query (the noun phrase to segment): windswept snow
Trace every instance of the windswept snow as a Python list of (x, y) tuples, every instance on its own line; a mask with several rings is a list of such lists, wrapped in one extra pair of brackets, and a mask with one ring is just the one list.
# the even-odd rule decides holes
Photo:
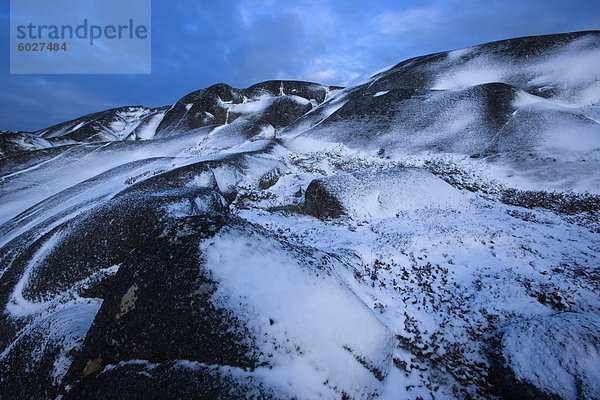
[(545, 388), (547, 394), (557, 395), (566, 400), (574, 400), (582, 398), (600, 398), (600, 388), (597, 384), (600, 380), (600, 339), (597, 335), (600, 331), (600, 322), (595, 315), (563, 313), (547, 317), (538, 317), (516, 323), (507, 327), (502, 338), (502, 356), (515, 372), (517, 379), (533, 383), (536, 387)]
[(439, 79), (432, 87), (433, 90), (452, 90), (463, 89), (468, 87), (491, 82), (502, 82), (504, 77), (506, 76), (506, 72), (493, 61), (482, 57), (470, 61), (459, 69), (451, 70), (443, 75)]
[(374, 96), (373, 94), (373, 97), (377, 97), (382, 96), (388, 93), (390, 91), (379, 91), (381, 92), (377, 92)]
[[(460, 391), (459, 398), (477, 393), (483, 398), (492, 398), (493, 394), (475, 388), (486, 379), (489, 366), (486, 353), (489, 339), (499, 327), (526, 324), (530, 318), (546, 318), (562, 310), (572, 312), (575, 319), (581, 312), (597, 324), (600, 300), (595, 292), (599, 249), (595, 233), (567, 222), (549, 211), (520, 209), (449, 188), (453, 208), (422, 207), (428, 202), (427, 188), (433, 196), (440, 189), (426, 184), (420, 189), (410, 184), (387, 185), (376, 179), (372, 184), (397, 195), (400, 200), (404, 195), (417, 201), (416, 206), (386, 214), (374, 213), (372, 205), (364, 199), (353, 203), (353, 213), (340, 219), (316, 220), (311, 216), (263, 211), (294, 200), (293, 191), (306, 185), (319, 171), (327, 175), (334, 174), (337, 166), (364, 176), (364, 169), (388, 171), (393, 162), (374, 158), (355, 157), (351, 151), (330, 151), (290, 156), (287, 175), (256, 202), (256, 208), (237, 211), (238, 215), (275, 233), (279, 238), (294, 245), (339, 255), (357, 270), (342, 269), (339, 273), (343, 280), (400, 340), (393, 354), (395, 366), (388, 375), (380, 398), (386, 399), (427, 397), (454, 398), (452, 386)], [(570, 366), (563, 375), (597, 388), (592, 372), (580, 373)], [(248, 281), (258, 276), (268, 284), (279, 276), (274, 272), (244, 275), (245, 294), (255, 288)], [(540, 374), (540, 379), (554, 379), (537, 367), (538, 363), (524, 361), (519, 365), (530, 374)], [(280, 263), (276, 251), (253, 242), (250, 248), (268, 248), (268, 256), (263, 263), (273, 268)], [(561, 360), (569, 352), (548, 342), (548, 350)], [(578, 278), (573, 270), (579, 268), (588, 272)], [(252, 299), (253, 295), (247, 294), (243, 299)], [(218, 254), (231, 254), (231, 249)], [(373, 190), (364, 190), (365, 197)], [(352, 185), (339, 184), (342, 189)], [(574, 337), (570, 343), (580, 343)]]
[(251, 327), (255, 336), (260, 339), (261, 350), (273, 358), (268, 361), (275, 370), (267, 374), (277, 376), (276, 384), (289, 390), (290, 395), (305, 399), (318, 397), (333, 398), (333, 389), (363, 397), (370, 397), (377, 394), (390, 367), (392, 340), (390, 332), (358, 298), (346, 289), (344, 281), (339, 278), (337, 268), (348, 268), (330, 255), (297, 250), (251, 231), (226, 230), (201, 247), (206, 254), (207, 266), (220, 285), (213, 299), (216, 303), (238, 311), (238, 315), (244, 316), (246, 326)]
[(145, 123), (142, 122), (143, 125), (138, 129), (136, 129), (135, 133), (137, 138), (142, 139), (149, 139), (153, 138), (159, 125), (163, 118), (165, 113), (164, 112), (160, 112), (148, 117), (150, 119)]

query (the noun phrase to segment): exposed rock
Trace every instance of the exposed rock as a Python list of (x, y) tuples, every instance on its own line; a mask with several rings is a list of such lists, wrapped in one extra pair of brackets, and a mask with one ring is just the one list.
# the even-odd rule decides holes
[(280, 177), (282, 175), (280, 170), (278, 168), (274, 168), (262, 176), (260, 178), (258, 184), (259, 188), (264, 190), (269, 188), (276, 184)]
[(303, 98), (290, 96), (283, 97), (277, 98), (266, 108), (261, 115), (262, 119), (273, 126), (275, 129), (279, 129), (288, 125), (312, 109), (312, 104), (308, 101), (301, 101)]
[[(0, 372), (3, 376), (0, 389), (11, 398), (24, 398), (39, 399), (54, 398), (60, 389), (60, 384), (74, 356), (81, 348), (83, 341), (103, 299), (111, 296), (111, 285), (115, 285), (114, 275), (120, 264), (158, 227), (172, 219), (211, 211), (215, 213), (225, 211), (224, 201), (218, 193), (206, 188), (181, 188), (149, 192), (136, 192), (121, 196), (58, 226), (22, 248), (6, 246), (7, 255), (13, 252), (10, 268), (0, 279), (0, 301), (9, 313), (3, 313), (0, 323), (3, 344), (13, 341), (5, 350)], [(132, 311), (140, 294), (133, 290), (119, 311), (124, 315)], [(85, 369), (87, 375), (98, 370), (103, 363), (95, 358)], [(28, 243), (28, 234), (16, 239), (16, 243)], [(23, 381), (36, 383), (23, 388)], [(46, 314), (41, 318), (35, 318), (40, 313)], [(79, 296), (91, 298), (77, 300)]]
[[(166, 136), (179, 132), (183, 132), (209, 125), (221, 125), (232, 122), (238, 118), (250, 112), (250, 118), (266, 123), (278, 128), (286, 126), (312, 108), (310, 100), (323, 102), (330, 88), (313, 83), (290, 81), (270, 81), (254, 85), (246, 89), (237, 89), (224, 84), (219, 84), (188, 94), (177, 102), (165, 115), (156, 131), (158, 136)], [(255, 113), (255, 105), (248, 107), (235, 107), (235, 105), (246, 106), (266, 98), (271, 100), (263, 107), (259, 107)]]
[(41, 130), (35, 133), (51, 141), (61, 144), (65, 142), (70, 143), (102, 142), (120, 140), (127, 138), (132, 131), (137, 128), (141, 120), (164, 110), (160, 108), (156, 109), (152, 109), (141, 106), (130, 106), (111, 109), (101, 112), (91, 114)]
[(15, 132), (0, 132), (0, 158), (18, 155), (25, 152), (51, 147), (52, 143), (38, 136), (29, 133)]
[[(58, 242), (49, 250), (44, 259), (45, 267), (34, 271), (23, 293), (28, 299), (40, 300), (70, 288), (78, 281), (85, 279), (98, 270), (120, 264), (131, 251), (151, 232), (159, 225), (169, 218), (203, 213), (211, 205), (212, 210), (220, 212), (224, 209), (224, 202), (217, 200), (219, 195), (208, 189), (182, 189), (158, 191), (147, 194), (132, 194), (120, 197), (102, 207), (90, 211), (66, 224), (59, 226), (41, 239), (42, 244), (58, 237)], [(31, 255), (27, 253), (22, 261), (25, 262)], [(197, 207), (203, 207), (202, 212)]]
[(211, 366), (199, 363), (182, 360), (162, 363), (154, 363), (133, 360), (109, 366), (99, 373), (94, 374), (73, 387), (62, 399), (69, 400), (87, 398), (101, 400), (136, 399), (160, 399), (171, 400), (187, 398), (223, 399), (244, 398), (262, 399), (281, 398), (281, 393), (274, 394), (273, 389), (268, 387), (261, 379), (242, 369), (224, 366)]
[(139, 182), (130, 181), (131, 186), (127, 189), (119, 193), (117, 196), (122, 196), (130, 193), (155, 192), (166, 191), (171, 189), (194, 188), (205, 188), (218, 190), (217, 183), (213, 173), (206, 162), (200, 162), (173, 169), (167, 172), (163, 172), (150, 177), (139, 177), (143, 179)]
[(185, 96), (169, 109), (160, 123), (156, 131), (157, 136), (164, 136), (179, 132), (183, 132), (204, 126), (211, 125), (221, 125), (227, 123), (227, 110), (226, 103), (236, 104), (243, 102), (243, 95), (240, 91), (225, 84), (217, 84), (208, 88), (199, 90), (191, 93)]
[[(54, 399), (63, 389), (61, 382), (73, 357), (81, 347), (86, 334), (100, 305), (100, 301), (96, 299), (91, 299), (85, 302), (76, 303), (57, 308), (20, 330), (10, 347), (6, 348), (0, 367), (0, 375), (3, 379), (0, 383), (0, 389), (3, 398), (12, 399), (34, 399), (39, 400)], [(2, 326), (2, 333), (6, 332)]]
[(138, 359), (153, 362), (167, 362), (173, 360), (192, 360), (208, 365), (225, 365), (242, 368), (256, 367), (258, 363), (249, 333), (232, 312), (226, 309), (215, 307), (211, 301), (211, 296), (217, 288), (208, 271), (202, 268), (200, 263), (201, 257), (198, 247), (200, 241), (215, 234), (228, 220), (216, 215), (195, 217), (165, 223), (147, 235), (144, 240), (121, 265), (87, 336), (81, 352), (73, 362), (67, 379), (84, 380), (89, 376), (100, 371), (107, 365)]
[(283, 96), (287, 95), (298, 96), (308, 100), (315, 100), (319, 103), (322, 103), (326, 98), (329, 92), (342, 89), (341, 87), (331, 86), (327, 87), (319, 84), (299, 81), (285, 81), (273, 80), (256, 84), (244, 90), (248, 97), (260, 97), (260, 95), (266, 92), (273, 96)]
[(131, 133), (127, 137), (127, 139), (132, 140), (145, 140), (150, 139), (154, 137), (157, 129), (165, 114), (170, 107), (163, 107), (152, 111), (154, 112), (150, 114), (142, 117), (139, 123)]
[(335, 192), (329, 189), (325, 179), (316, 179), (311, 182), (305, 192), (305, 211), (317, 217), (326, 217), (336, 218), (346, 213), (345, 209), (337, 197)]
[[(262, 367), (286, 375), (286, 382), (306, 383), (292, 371), (299, 366), (327, 373), (328, 381), (321, 384), (328, 393), (351, 393), (350, 398), (373, 397), (388, 373), (390, 361), (391, 336), (387, 330), (353, 294), (340, 284), (332, 269), (337, 261), (326, 254), (314, 254), (279, 243), (268, 234), (235, 219), (215, 215), (191, 217), (167, 222), (146, 237), (123, 263), (116, 274), (92, 325), (63, 382), (72, 386), (66, 398), (114, 395), (118, 400), (145, 393), (131, 388), (131, 392), (114, 393), (114, 385), (106, 386), (107, 379), (118, 382), (145, 382), (148, 376), (152, 376), (160, 393), (179, 380), (186, 381), (195, 377), (208, 386), (194, 384), (181, 391), (195, 396), (204, 393), (218, 393), (234, 381), (241, 385), (231, 388), (234, 392), (246, 388), (263, 393), (282, 393), (277, 398), (288, 397), (286, 385), (272, 382), (266, 386), (262, 380), (269, 372), (252, 373)], [(273, 285), (275, 277), (268, 275), (280, 268), (288, 269), (287, 278), (300, 292), (292, 293), (283, 286)], [(319, 307), (319, 301), (300, 300), (305, 289), (310, 289), (316, 298), (329, 297), (332, 307)], [(334, 354), (347, 359), (343, 370), (325, 354)], [(347, 328), (359, 323), (369, 329), (351, 333)], [(240, 285), (249, 288), (243, 293), (233, 290)], [(278, 335), (282, 329), (291, 334), (285, 339)], [(264, 265), (265, 256), (274, 261), (272, 266)], [(149, 371), (139, 378), (131, 371)], [(231, 268), (241, 268), (240, 275), (231, 274)], [(334, 323), (332, 327), (322, 326), (324, 320)], [(346, 371), (352, 371), (352, 380), (344, 376)], [(298, 301), (282, 302), (291, 296)], [(231, 243), (240, 243), (239, 248), (231, 248)], [(315, 328), (321, 332), (317, 337), (313, 335)], [(166, 398), (179, 398), (165, 392)]]
[[(565, 182), (585, 190), (586, 183), (600, 184), (591, 171), (589, 162), (600, 169), (599, 161), (565, 155), (600, 146), (600, 127), (596, 122), (600, 116), (594, 106), (600, 99), (597, 74), (593, 64), (600, 62), (600, 33), (594, 31), (511, 39), (407, 60), (373, 76), (364, 83), (339, 92), (279, 132), (278, 136), (291, 148), (303, 148), (308, 142), (313, 149), (327, 149), (334, 143), (341, 143), (354, 149), (376, 151), (384, 147), (389, 157), (426, 152), (437, 154), (477, 155), (497, 172), (491, 176), (510, 185), (520, 182), (547, 190), (561, 187)], [(576, 76), (569, 66), (573, 59), (581, 59), (580, 74)]]

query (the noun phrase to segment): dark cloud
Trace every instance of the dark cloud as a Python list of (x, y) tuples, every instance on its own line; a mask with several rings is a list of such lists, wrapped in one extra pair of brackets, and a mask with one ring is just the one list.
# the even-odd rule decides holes
[(279, 2), (271, 1), (237, 0), (209, 3), (192, 0), (154, 0), (152, 28), (152, 75), (71, 75), (21, 76), (8, 74), (8, 1), (0, 7), (1, 36), (0, 51), (5, 59), (0, 68), (0, 129), (34, 130), (88, 113), (115, 106), (141, 104), (151, 106), (170, 104), (191, 91), (222, 81), (241, 88), (267, 79), (304, 79), (330, 84), (344, 84), (360, 76), (413, 56), (462, 47), (510, 37), (589, 29), (600, 27), (600, 3), (578, 0), (567, 2), (555, 0), (516, 0), (370, 1), (366, 0), (294, 1)]

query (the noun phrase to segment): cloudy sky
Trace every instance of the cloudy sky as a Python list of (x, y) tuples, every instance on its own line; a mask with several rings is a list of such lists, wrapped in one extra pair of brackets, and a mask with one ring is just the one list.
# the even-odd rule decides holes
[(123, 105), (161, 106), (173, 103), (189, 92), (221, 82), (240, 88), (268, 79), (299, 79), (329, 84), (344, 85), (359, 77), (411, 57), (513, 37), (583, 30), (600, 29), (600, 2), (589, 0), (391, 0), (387, 1), (321, 0), (316, 1), (234, 0), (210, 1), (188, 0), (152, 0), (152, 75), (9, 75), (9, 1), (3, 1), (0, 10), (1, 29), (0, 52), (3, 56), (0, 70), (0, 130), (35, 130), (92, 112)]

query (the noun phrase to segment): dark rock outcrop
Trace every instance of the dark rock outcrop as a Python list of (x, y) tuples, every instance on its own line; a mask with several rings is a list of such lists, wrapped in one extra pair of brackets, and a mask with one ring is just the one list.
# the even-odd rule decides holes
[[(81, 380), (83, 385), (106, 366), (137, 359), (146, 360), (151, 363), (163, 363), (175, 360), (188, 360), (208, 365), (224, 365), (241, 368), (256, 367), (258, 363), (249, 333), (237, 320), (236, 316), (228, 310), (215, 307), (211, 302), (211, 297), (217, 287), (209, 272), (201, 268), (198, 244), (201, 240), (211, 236), (228, 222), (226, 218), (216, 215), (193, 217), (167, 222), (145, 237), (144, 242), (137, 247), (119, 269), (90, 330), (87, 335), (81, 351), (71, 366), (67, 380)], [(125, 370), (119, 370), (119, 375), (127, 375)]]
[[(184, 188), (166, 188), (150, 191), (138, 190), (123, 195), (57, 226), (39, 238), (26, 233), (3, 248), (2, 264), (7, 269), (0, 279), (0, 301), (3, 307), (12, 308), (13, 316), (4, 313), (0, 319), (0, 330), (3, 348), (14, 342), (6, 350), (0, 370), (1, 377), (0, 390), (9, 398), (23, 398), (38, 399), (55, 398), (61, 389), (57, 384), (66, 372), (65, 368), (78, 353), (90, 324), (100, 305), (99, 299), (108, 299), (116, 295), (114, 286), (120, 283), (114, 279), (114, 270), (131, 257), (131, 252), (146, 243), (157, 229), (165, 229), (180, 218), (192, 215), (206, 215), (197, 227), (196, 235), (208, 235), (210, 227), (217, 226), (224, 217), (225, 202), (218, 192), (208, 187)], [(35, 319), (36, 309), (45, 310), (47, 316)], [(156, 254), (156, 248), (145, 247), (147, 254)], [(179, 330), (181, 326), (170, 321), (170, 328)], [(153, 275), (160, 283), (165, 283), (164, 276)], [(79, 303), (68, 303), (70, 298), (82, 298)], [(174, 227), (172, 239), (182, 235)], [(163, 250), (175, 254), (172, 246)], [(23, 286), (18, 285), (19, 279), (25, 279)], [(23, 388), (22, 382), (33, 383)], [(172, 279), (185, 278), (176, 274)], [(190, 284), (197, 281), (183, 279)], [(162, 350), (166, 346), (155, 343)], [(154, 296), (153, 292), (146, 292), (148, 296)], [(165, 268), (170, 264), (166, 257)], [(133, 342), (135, 348), (142, 346)], [(13, 317), (22, 314), (22, 319)], [(65, 329), (70, 335), (64, 336)]]
[(166, 136), (179, 132), (184, 132), (204, 126), (215, 125), (221, 125), (232, 122), (236, 119), (244, 115), (231, 110), (232, 106), (249, 101), (257, 101), (265, 96), (274, 98), (272, 102), (265, 110), (258, 113), (252, 113), (250, 117), (260, 122), (265, 122), (279, 128), (286, 126), (310, 110), (313, 106), (308, 102), (301, 104), (292, 98), (298, 97), (308, 101), (313, 100), (320, 104), (324, 101), (329, 91), (337, 89), (312, 83), (293, 81), (269, 81), (254, 85), (246, 89), (237, 89), (221, 83), (186, 95), (168, 110), (156, 131), (157, 136)]
[(69, 400), (88, 398), (100, 400), (110, 400), (121, 399), (142, 400), (155, 399), (159, 400), (191, 399), (195, 398), (208, 399), (240, 399), (244, 398), (261, 399), (282, 398), (258, 378), (248, 373), (245, 377), (241, 371), (226, 367), (209, 366), (199, 363), (180, 361), (174, 361), (163, 363), (149, 363), (132, 361), (120, 363), (100, 372), (89, 376), (81, 382), (70, 389), (62, 399)]
[(130, 106), (126, 107), (121, 107), (87, 115), (74, 120), (69, 121), (35, 132), (37, 134), (56, 144), (73, 143), (87, 143), (112, 141), (125, 139), (133, 129), (139, 125), (141, 120), (151, 117), (157, 113), (164, 112), (164, 108), (160, 108), (152, 109), (141, 106)]
[(20, 155), (29, 151), (51, 147), (52, 143), (45, 139), (36, 135), (30, 133), (16, 132), (0, 132), (0, 159), (16, 155)]
[(323, 179), (318, 179), (311, 182), (305, 192), (305, 211), (310, 214), (317, 217), (332, 218), (336, 218), (347, 213), (346, 211), (341, 203), (327, 187)]

